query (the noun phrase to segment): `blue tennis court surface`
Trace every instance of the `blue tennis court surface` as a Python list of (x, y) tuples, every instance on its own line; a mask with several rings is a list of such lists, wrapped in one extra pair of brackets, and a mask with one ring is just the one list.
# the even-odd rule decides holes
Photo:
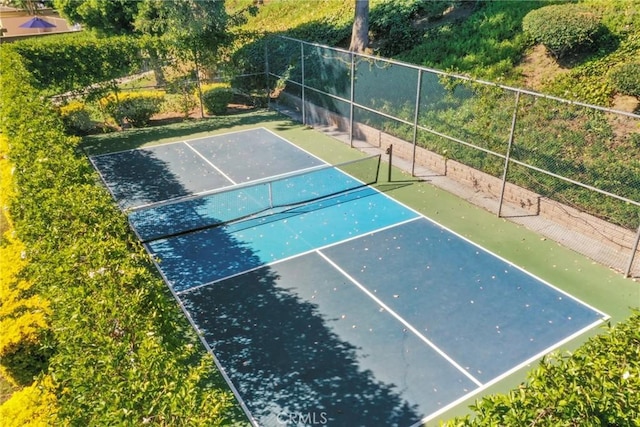
[[(602, 322), (606, 315), (477, 246), (362, 183), (364, 179), (347, 173), (348, 168), (323, 167), (323, 162), (263, 128), (93, 157), (92, 161), (122, 208), (130, 208), (129, 217), (133, 229), (145, 244), (166, 281), (217, 362), (253, 424), (262, 426), (305, 425), (354, 426), (417, 426), (547, 352)], [(288, 198), (295, 193), (309, 200), (289, 206)], [(234, 213), (243, 219), (226, 224)]]

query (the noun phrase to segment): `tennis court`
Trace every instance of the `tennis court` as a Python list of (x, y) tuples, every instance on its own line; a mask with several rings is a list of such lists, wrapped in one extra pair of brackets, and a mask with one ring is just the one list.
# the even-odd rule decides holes
[(266, 129), (259, 128), (181, 142), (94, 156), (90, 158), (156, 263), (162, 275), (215, 359), (252, 422), (260, 426), (305, 425), (355, 426), (418, 426), (555, 348), (601, 323), (608, 316), (386, 196), (375, 188), (380, 159), (375, 156), (331, 166)]

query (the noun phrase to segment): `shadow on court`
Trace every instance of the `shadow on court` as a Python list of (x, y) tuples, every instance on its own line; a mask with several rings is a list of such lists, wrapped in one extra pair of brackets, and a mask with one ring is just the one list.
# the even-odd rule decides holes
[(326, 419), (329, 425), (343, 426), (366, 425), (411, 425), (420, 420), (421, 414), (403, 399), (394, 385), (379, 382), (370, 370), (362, 369), (356, 347), (339, 337), (329, 324), (336, 319), (329, 319), (320, 312), (317, 305), (299, 297), (294, 290), (278, 285), (279, 276), (266, 266), (250, 273), (180, 295), (204, 337), (233, 381), (253, 415), (262, 426), (291, 425), (281, 422), (292, 417), (314, 417), (318, 420)]
[(107, 156), (94, 157), (92, 161), (100, 171), (107, 185), (111, 190), (115, 199), (126, 207), (135, 201), (144, 201), (149, 202), (167, 199), (188, 194), (187, 190), (177, 175), (170, 170), (168, 163), (158, 158), (148, 151), (137, 150), (129, 152), (118, 153)]

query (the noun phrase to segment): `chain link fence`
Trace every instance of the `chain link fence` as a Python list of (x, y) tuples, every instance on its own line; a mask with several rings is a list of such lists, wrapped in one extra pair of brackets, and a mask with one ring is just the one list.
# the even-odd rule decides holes
[(440, 176), (483, 194), (484, 206), (498, 215), (522, 223), (563, 244), (629, 276), (640, 277), (640, 116), (572, 101), (367, 55), (359, 54), (284, 37), (272, 39), (264, 54), (270, 105), (309, 125), (323, 128), (357, 148), (385, 150), (393, 144), (394, 160), (415, 176)]

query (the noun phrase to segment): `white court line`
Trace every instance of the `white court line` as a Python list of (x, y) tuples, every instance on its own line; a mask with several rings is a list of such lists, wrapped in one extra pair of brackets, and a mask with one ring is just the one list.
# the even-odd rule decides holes
[(600, 319), (574, 333), (521, 363), (508, 370), (471, 392), (466, 394), (422, 419), (409, 427), (418, 427), (434, 419), (440, 415), (457, 406), (466, 400), (484, 391), (493, 385), (506, 378), (519, 370), (524, 368), (540, 359), (545, 355), (567, 343), (599, 325), (603, 323), (607, 319)]
[[(328, 170), (339, 165), (321, 164), (297, 170), (283, 173), (271, 176), (235, 184), (228, 185), (211, 189), (171, 198), (160, 201), (152, 202), (129, 208), (130, 211), (136, 211), (150, 207), (160, 206), (172, 204), (178, 202), (191, 200), (201, 198), (205, 196), (224, 193), (230, 191), (254, 187), (263, 184), (282, 180), (290, 177), (294, 178), (301, 175), (316, 171)], [(204, 157), (192, 147), (190, 148), (201, 157)], [(226, 175), (225, 178), (230, 179)], [(220, 169), (216, 168), (217, 172)]]
[(443, 230), (448, 232), (486, 253), (502, 261), (507, 265), (516, 269), (535, 279), (544, 285), (549, 287), (595, 312), (599, 313), (606, 321), (610, 316), (602, 311), (585, 302), (568, 292), (563, 290), (529, 271), (524, 268), (486, 248), (464, 236), (420, 212), (419, 211), (376, 189), (376, 190), (396, 203), (415, 213)]
[(204, 333), (196, 324), (190, 312), (186, 307), (183, 302), (169, 284), (168, 280), (160, 266), (155, 256), (153, 256), (148, 244), (143, 244), (153, 263), (163, 280), (168, 285), (169, 289), (177, 303), (206, 350), (212, 357), (215, 365), (234, 395), (250, 423), (254, 427), (260, 427), (242, 397), (240, 393), (229, 376), (226, 370), (219, 361), (211, 347), (204, 337)]
[(202, 154), (190, 145), (189, 142), (185, 141), (183, 143), (197, 155), (224, 177), (234, 185), (238, 184), (230, 177), (221, 170), (214, 164), (209, 160)]
[[(264, 268), (273, 266), (287, 261), (293, 259), (328, 248), (338, 245), (372, 234), (403, 225), (407, 223), (422, 219), (418, 216), (400, 222), (389, 225), (370, 231), (365, 232), (348, 238), (316, 248), (314, 248), (268, 263), (263, 264), (225, 277), (208, 282), (180, 291), (175, 292), (178, 295), (182, 295), (201, 288), (219, 283), (226, 280), (246, 274)], [(167, 281), (168, 284), (171, 283)]]
[[(230, 135), (249, 131), (257, 129), (269, 130), (263, 127), (253, 127), (255, 128), (250, 128), (233, 131), (229, 132), (215, 133), (208, 135), (200, 137), (183, 140), (182, 139), (178, 140), (165, 142), (155, 143), (151, 143), (138, 147), (126, 149), (103, 153), (95, 154), (94, 155), (86, 154), (90, 157), (100, 157), (115, 154), (137, 151), (141, 151), (152, 148), (167, 146), (174, 144), (178, 144), (187, 143), (192, 141), (196, 141), (204, 139), (215, 138), (221, 136)], [(91, 146), (87, 149), (90, 149), (95, 146)]]
[(379, 305), (404, 325), (409, 330), (428, 345), (453, 366), (478, 386), (482, 386), (483, 384), (442, 350), (438, 347), (407, 321), (398, 314), (354, 278), (351, 276), (327, 256), (319, 251), (315, 251), (339, 272), (359, 288)]

